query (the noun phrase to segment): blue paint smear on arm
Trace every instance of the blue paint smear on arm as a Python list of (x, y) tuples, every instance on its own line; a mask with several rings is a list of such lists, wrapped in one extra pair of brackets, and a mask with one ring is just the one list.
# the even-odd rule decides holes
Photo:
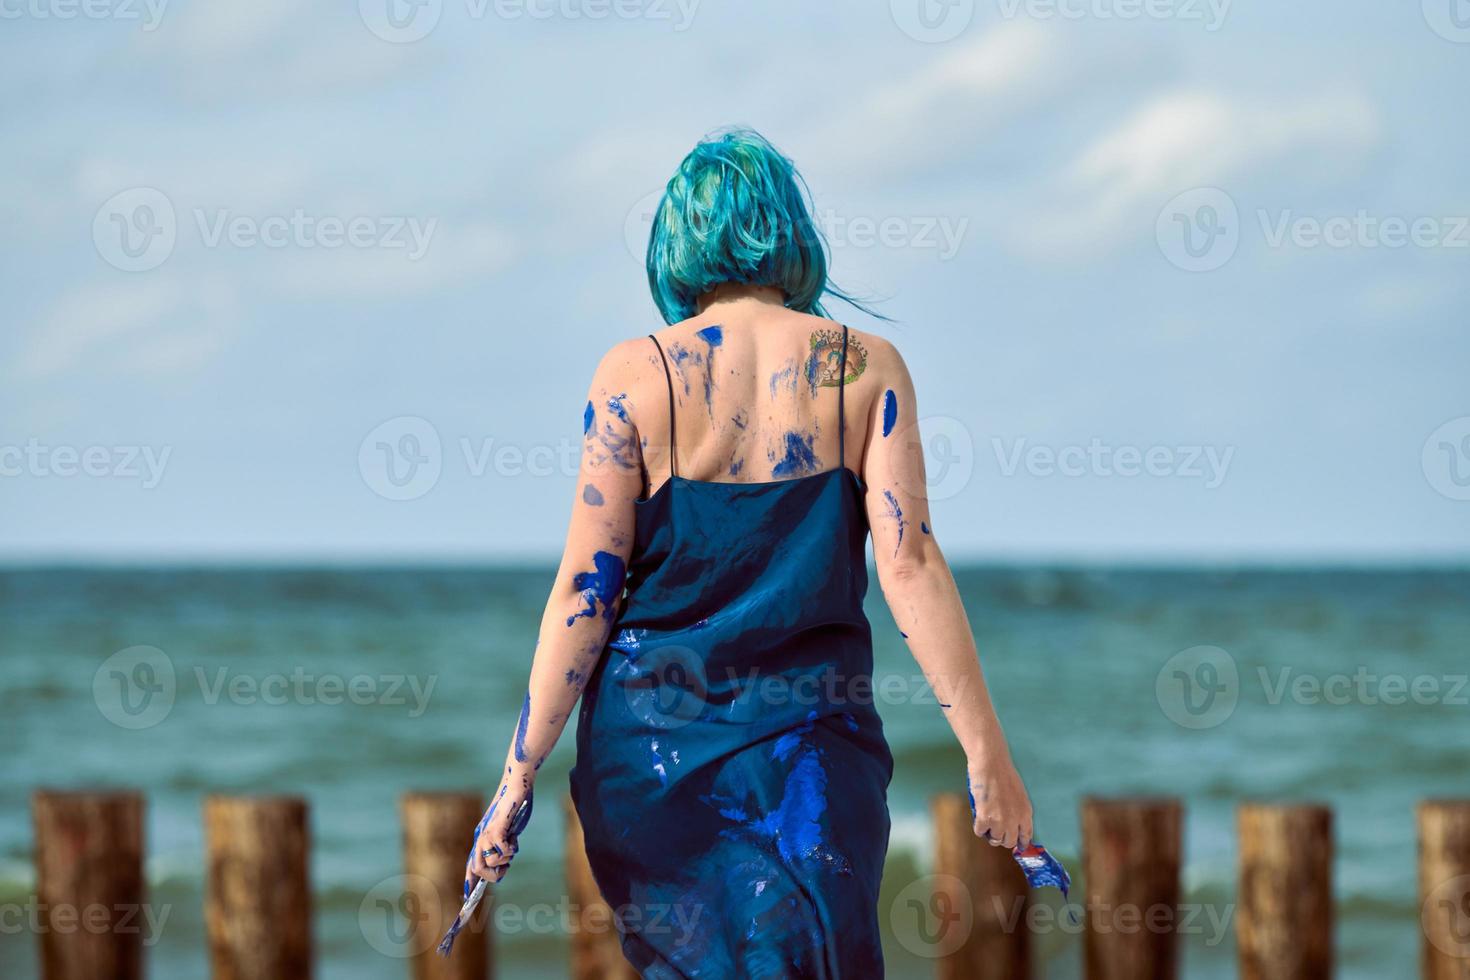
[(608, 409), (617, 417), (625, 423), (629, 421), (626, 407), (624, 403), (627, 398), (626, 393), (621, 393), (610, 398), (608, 402)]
[(588, 400), (584, 412), (584, 436), (589, 433), (593, 426), (595, 419), (595, 412), (592, 401)]
[(815, 472), (818, 465), (813, 448), (813, 435), (803, 436), (793, 431), (788, 431), (784, 438), (784, 454), (780, 460), (776, 461), (771, 474), (776, 477), (797, 476)]
[(898, 538), (895, 548), (895, 556), (901, 546), (907, 522), (904, 520), (902, 511), (893, 493), (889, 490), (883, 490), (886, 508), (885, 516), (894, 519), (897, 525)]
[(921, 527), (921, 532), (926, 535), (931, 535), (932, 533), (930, 528), (926, 522), (921, 521), (920, 525)]
[(898, 408), (896, 396), (892, 388), (885, 392), (884, 401), (882, 434), (884, 438), (888, 437), (893, 429), (897, 419)]
[(525, 740), (529, 721), (530, 695), (528, 691), (525, 698), (518, 722), (515, 736), (514, 751), (515, 757), (518, 762), (526, 762)]
[(603, 551), (598, 551), (593, 555), (594, 571), (577, 572), (573, 584), (587, 606), (567, 618), (567, 626), (571, 627), (577, 618), (591, 618), (597, 616), (597, 603), (601, 603), (603, 607), (602, 615), (606, 619), (612, 619), (614, 606), (622, 590), (626, 574), (626, 565), (619, 556)]
[(587, 484), (584, 488), (582, 496), (583, 501), (592, 506), (602, 506), (605, 502), (604, 497), (596, 487), (591, 484)]

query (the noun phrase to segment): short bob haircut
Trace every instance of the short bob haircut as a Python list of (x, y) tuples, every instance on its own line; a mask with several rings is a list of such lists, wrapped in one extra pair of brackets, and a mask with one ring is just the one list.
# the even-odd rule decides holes
[(694, 317), (699, 298), (725, 282), (778, 287), (783, 291), (785, 306), (796, 311), (827, 317), (821, 301), (825, 294), (866, 309), (829, 282), (827, 242), (809, 212), (810, 190), (791, 161), (754, 129), (734, 128), (705, 137), (683, 160), (669, 182), (656, 209), (646, 255), (646, 269), (653, 298), (667, 324)]

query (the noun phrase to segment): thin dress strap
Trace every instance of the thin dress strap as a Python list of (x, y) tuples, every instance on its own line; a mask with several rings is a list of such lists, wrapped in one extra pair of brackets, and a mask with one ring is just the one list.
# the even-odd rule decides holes
[(668, 390), (670, 419), (669, 424), (669, 441), (670, 469), (671, 477), (677, 475), (675, 447), (675, 398), (671, 375), (668, 363), (662, 347), (655, 336), (650, 334), (648, 339), (652, 340), (658, 352), (664, 368)]
[(844, 323), (841, 356), (839, 367), (839, 393), (838, 397), (839, 419), (839, 469), (846, 466), (845, 457), (845, 409), (844, 405), (845, 377), (847, 372), (848, 328)]

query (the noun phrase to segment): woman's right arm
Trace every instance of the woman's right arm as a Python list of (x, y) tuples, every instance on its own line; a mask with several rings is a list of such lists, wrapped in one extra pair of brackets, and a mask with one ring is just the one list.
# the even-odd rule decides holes
[(989, 696), (970, 625), (958, 590), (930, 523), (925, 470), (914, 390), (906, 365), (891, 344), (871, 343), (865, 379), (878, 383), (863, 463), (867, 511), (873, 534), (875, 559), (881, 591), (915, 659), (923, 671), (967, 757), (968, 776), (975, 814), (974, 833), (1001, 847), (1025, 846), (1032, 840), (1032, 808)]

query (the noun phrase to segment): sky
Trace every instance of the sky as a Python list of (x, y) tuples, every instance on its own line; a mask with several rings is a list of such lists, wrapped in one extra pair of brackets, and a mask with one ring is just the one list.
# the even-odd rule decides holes
[(1464, 95), (1470, 85), (1470, 14), (1463, 1), (885, 0), (869, 3), (684, 0), (362, 0), (356, 3), (0, 0), (0, 293), (0, 561), (539, 561), (557, 556), (572, 496), (582, 403), (591, 371), (606, 347), (660, 326), (640, 264), (649, 210), (679, 158), (709, 130), (754, 125), (796, 160), (811, 186), (839, 285), (872, 301), (893, 323), (839, 308), (837, 316), (896, 342), (915, 378), (930, 468), (935, 532), (952, 558), (969, 561), (1462, 562), (1470, 557), (1470, 189)]

